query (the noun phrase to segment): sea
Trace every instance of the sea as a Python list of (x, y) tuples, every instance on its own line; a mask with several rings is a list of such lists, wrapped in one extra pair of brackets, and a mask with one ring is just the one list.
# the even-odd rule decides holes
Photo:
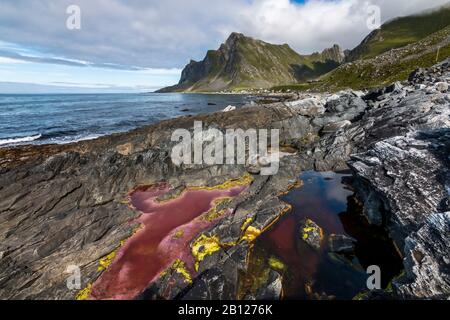
[(150, 93), (128, 93), (126, 94), (0, 94), (0, 148), (28, 144), (64, 144), (84, 140), (88, 140), (115, 133), (124, 132), (146, 125), (156, 123), (162, 120), (183, 116), (220, 111), (230, 105), (239, 108), (250, 101), (251, 96), (226, 94), (218, 95), (214, 94)]

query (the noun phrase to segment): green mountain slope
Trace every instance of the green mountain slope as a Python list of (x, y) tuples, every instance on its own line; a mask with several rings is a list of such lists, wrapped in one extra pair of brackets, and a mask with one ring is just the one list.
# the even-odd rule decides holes
[(204, 60), (199, 62), (191, 61), (183, 70), (180, 81), (177, 85), (159, 90), (161, 92), (183, 91), (188, 92), (205, 92), (254, 88), (269, 88), (275, 85), (296, 83), (320, 76), (337, 67), (344, 59), (344, 54), (337, 44), (321, 53), (304, 56), (298, 54), (286, 44), (282, 45), (275, 45), (251, 38), (238, 33), (232, 33), (225, 43), (217, 50), (208, 51)]
[(398, 48), (418, 41), (444, 28), (450, 24), (450, 4), (438, 9), (415, 15), (397, 18), (385, 24), (379, 29), (372, 32), (355, 48), (348, 53), (347, 61), (354, 61), (360, 59), (372, 58), (391, 49)]
[(344, 64), (320, 78), (315, 82), (292, 85), (279, 86), (272, 89), (284, 91), (287, 90), (300, 90), (335, 91), (348, 88), (359, 89), (383, 86), (396, 81), (406, 80), (409, 74), (416, 69), (420, 67), (429, 67), (440, 61), (444, 60), (450, 56), (450, 26), (432, 34), (421, 40), (400, 48), (390, 50), (375, 57), (362, 60), (358, 60)]

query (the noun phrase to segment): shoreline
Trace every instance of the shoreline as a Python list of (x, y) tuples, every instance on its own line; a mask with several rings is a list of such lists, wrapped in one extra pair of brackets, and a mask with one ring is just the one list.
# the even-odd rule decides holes
[[(219, 112), (180, 117), (92, 140), (63, 145), (23, 146), (0, 150), (0, 210), (8, 223), (0, 228), (2, 261), (14, 261), (0, 271), (0, 276), (6, 279), (0, 295), (4, 299), (24, 298), (73, 299), (77, 293), (66, 290), (63, 266), (69, 264), (81, 266), (83, 287), (87, 287), (103, 274), (97, 267), (100, 260), (115, 250), (120, 242), (130, 237), (136, 228), (129, 224), (140, 215), (126, 204), (126, 196), (139, 185), (153, 185), (164, 181), (174, 188), (168, 199), (177, 199), (179, 191), (190, 187), (223, 188), (244, 177), (251, 176), (252, 180), (247, 190), (229, 202), (232, 213), (196, 237), (190, 245), (200, 244), (215, 249), (199, 261), (197, 274), (189, 285), (177, 268), (170, 268), (142, 293), (147, 299), (183, 297), (197, 299), (232, 299), (240, 286), (238, 271), (247, 267), (247, 254), (258, 237), (292, 208), (279, 197), (297, 185), (301, 172), (312, 170), (320, 172), (351, 169), (355, 189), (369, 223), (386, 229), (403, 254), (405, 274), (391, 283), (392, 291), (377, 292), (386, 298), (400, 299), (444, 297), (447, 284), (445, 274), (441, 272), (441, 248), (447, 248), (446, 225), (450, 218), (440, 212), (442, 200), (447, 197), (445, 186), (440, 181), (450, 175), (445, 145), (450, 142), (449, 105), (447, 94), (436, 90), (436, 74), (450, 74), (448, 62), (427, 70), (427, 75), (432, 81), (412, 77), (410, 82), (399, 83), (364, 95), (351, 90), (334, 94), (295, 95), (295, 99), (242, 108), (225, 113)], [(223, 130), (230, 128), (276, 128), (280, 130), (280, 144), (295, 149), (297, 153), (281, 158), (279, 173), (269, 178), (256, 174), (254, 169), (247, 166), (218, 165), (174, 166), (169, 155), (173, 144), (170, 140), (171, 133), (178, 128), (192, 130), (194, 119)], [(22, 290), (16, 284), (29, 281), (27, 271), (16, 268), (25, 264), (34, 272), (35, 281)], [(271, 287), (271, 281), (262, 283), (253, 294), (257, 298)], [(417, 249), (431, 264), (421, 264), (413, 258)], [(224, 288), (221, 293), (211, 289), (217, 282)], [(279, 291), (271, 293), (273, 300), (280, 297)], [(369, 299), (374, 292), (366, 292), (362, 295)], [(426, 87), (416, 89), (418, 82)], [(388, 214), (380, 208), (391, 208)], [(390, 172), (398, 172), (394, 178)], [(429, 171), (430, 163), (435, 170)], [(423, 272), (415, 273), (418, 267)]]

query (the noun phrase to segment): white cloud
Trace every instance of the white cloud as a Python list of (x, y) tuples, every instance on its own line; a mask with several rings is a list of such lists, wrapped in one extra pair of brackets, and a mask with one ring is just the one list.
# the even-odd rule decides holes
[(299, 52), (308, 53), (321, 50), (335, 43), (347, 48), (355, 47), (370, 31), (366, 25), (368, 4), (380, 5), (383, 21), (402, 15), (409, 14), (444, 4), (449, 0), (312, 0), (303, 5), (296, 5), (287, 0), (163, 0), (77, 0), (76, 4), (82, 8), (81, 31), (72, 31), (65, 28), (67, 18), (66, 9), (68, 5), (73, 4), (73, 0), (45, 0), (37, 1), (15, 0), (1, 0), (0, 21), (0, 49), (3, 41), (20, 45), (18, 48), (31, 48), (73, 61), (88, 61), (94, 64), (112, 64), (145, 68), (182, 68), (191, 58), (202, 59), (207, 49), (215, 49), (223, 42), (230, 32), (237, 31), (267, 41), (277, 43), (288, 43)]
[(350, 49), (354, 47), (371, 31), (367, 26), (369, 16), (368, 6), (375, 5), (380, 6), (382, 23), (395, 17), (407, 15), (448, 3), (448, 0), (398, 0), (394, 1), (386, 0), (346, 0), (336, 1), (312, 0), (301, 6), (294, 4), (288, 0), (259, 0), (241, 10), (240, 15), (236, 18), (236, 23), (243, 32), (270, 42), (281, 43), (287, 43), (302, 53), (308, 53), (321, 50), (335, 43)]
[(0, 55), (0, 64), (17, 64), (25, 63), (27, 62), (23, 61), (15, 59), (5, 57), (1, 57)]

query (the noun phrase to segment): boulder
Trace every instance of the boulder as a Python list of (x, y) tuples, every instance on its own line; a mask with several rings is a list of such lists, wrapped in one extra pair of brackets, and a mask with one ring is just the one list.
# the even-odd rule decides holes
[(310, 219), (306, 219), (302, 224), (300, 228), (300, 235), (301, 239), (314, 249), (319, 250), (321, 247), (324, 235), (322, 228), (315, 223), (315, 222)]
[(223, 111), (224, 112), (228, 112), (236, 110), (236, 106), (235, 106), (230, 105), (226, 107)]
[(307, 98), (289, 102), (286, 102), (285, 105), (292, 109), (297, 113), (300, 115), (307, 116), (315, 116), (323, 114), (325, 110), (322, 100), (317, 99), (319, 98), (310, 97), (312, 98)]
[(348, 236), (339, 234), (339, 235), (335, 234), (331, 234), (328, 239), (328, 242), (330, 250), (331, 251), (335, 253), (342, 253), (344, 254), (353, 253), (355, 247), (356, 239), (352, 238)]
[(442, 93), (446, 93), (448, 91), (449, 87), (448, 83), (444, 82), (437, 82), (435, 85), (435, 89), (440, 92)]

